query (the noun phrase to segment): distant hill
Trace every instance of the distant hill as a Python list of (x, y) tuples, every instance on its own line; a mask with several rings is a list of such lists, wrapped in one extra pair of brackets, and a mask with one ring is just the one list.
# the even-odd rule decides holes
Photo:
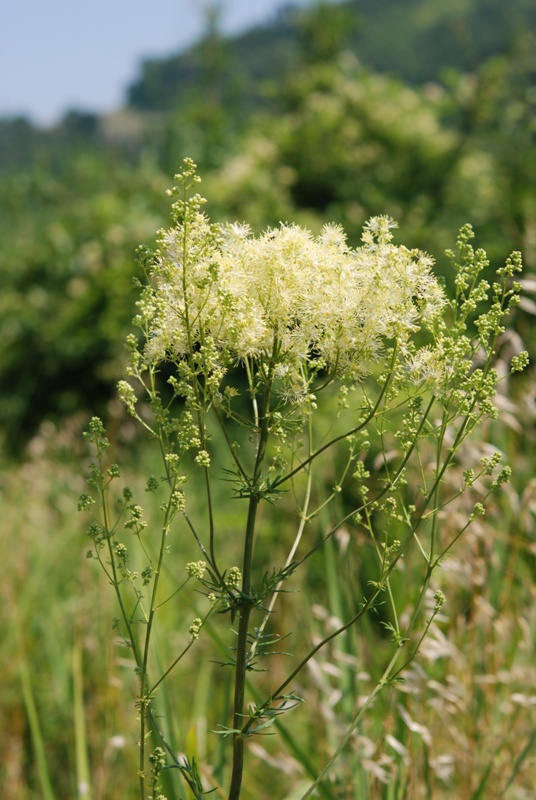
[[(262, 84), (268, 79), (281, 81), (290, 69), (297, 68), (306, 48), (307, 27), (315, 13), (328, 28), (337, 14), (346, 16), (345, 46), (357, 56), (363, 65), (375, 71), (394, 74), (400, 79), (416, 84), (442, 80), (446, 70), (470, 72), (491, 56), (509, 51), (518, 36), (528, 29), (536, 30), (536, 3), (532, 0), (450, 0), (446, 4), (425, 0), (347, 0), (337, 4), (321, 4), (305, 11), (288, 5), (270, 22), (218, 43), (214, 34), (186, 51), (165, 59), (144, 61), (140, 76), (128, 89), (127, 98), (132, 107), (153, 111), (170, 109), (199, 93), (209, 78), (208, 70), (219, 67), (220, 91), (226, 96), (238, 82), (249, 101), (259, 102), (263, 97)], [(206, 64), (213, 57), (213, 65)]]
[[(438, 4), (429, 0), (347, 0), (339, 3), (319, 3), (305, 10), (288, 4), (269, 22), (232, 37), (220, 36), (216, 25), (195, 45), (170, 57), (146, 60), (141, 64), (139, 77), (126, 91), (126, 105), (129, 112), (151, 118), (146, 122), (129, 122), (136, 130), (138, 140), (143, 139), (145, 130), (153, 134), (155, 117), (161, 123), (160, 115), (187, 108), (208, 106), (206, 116), (212, 119), (211, 110), (218, 107), (230, 112), (237, 129), (256, 107), (270, 107), (270, 98), (284, 83), (289, 74), (313, 59), (327, 58), (342, 47), (351, 50), (363, 65), (376, 72), (392, 74), (409, 83), (418, 84), (445, 80), (449, 70), (471, 72), (491, 56), (508, 52), (526, 30), (536, 31), (536, 3), (532, 0), (452, 0)], [(13, 171), (28, 163), (41, 163), (47, 168), (54, 168), (68, 149), (109, 146), (111, 138), (114, 145), (126, 146), (121, 136), (111, 135), (107, 118), (73, 110), (53, 130), (43, 131), (23, 118), (0, 120), (0, 174)], [(129, 134), (127, 152), (132, 155), (132, 138)]]

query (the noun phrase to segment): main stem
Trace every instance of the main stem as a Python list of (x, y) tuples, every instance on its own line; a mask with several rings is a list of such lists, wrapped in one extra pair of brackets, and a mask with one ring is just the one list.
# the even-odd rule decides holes
[(244, 709), (246, 674), (248, 662), (248, 637), (249, 621), (252, 609), (251, 592), (251, 581), (253, 546), (257, 510), (262, 497), (259, 485), (269, 432), (269, 402), (271, 383), (270, 374), (265, 386), (263, 409), (263, 414), (260, 420), (259, 439), (252, 481), (245, 535), (242, 575), (242, 594), (244, 602), (240, 612), (237, 640), (233, 724), (235, 731), (233, 735), (233, 762), (229, 800), (239, 800), (242, 782), (244, 762), (244, 736), (241, 732), (244, 724)]
[[(239, 621), (236, 654), (233, 728), (237, 731), (233, 736), (233, 765), (231, 782), (229, 794), (229, 800), (238, 800), (241, 789), (244, 759), (244, 743), (245, 739), (241, 732), (244, 721), (244, 707), (247, 659), (247, 641), (250, 615), (252, 607), (249, 603), (242, 608)], [(251, 496), (249, 504), (244, 553), (242, 593), (249, 598), (251, 591), (251, 567), (255, 521), (259, 500), (259, 496)]]

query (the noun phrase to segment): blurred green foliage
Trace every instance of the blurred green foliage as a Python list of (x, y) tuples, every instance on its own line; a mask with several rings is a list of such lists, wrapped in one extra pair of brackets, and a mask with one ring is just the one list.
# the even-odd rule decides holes
[[(361, 0), (337, 4), (318, 3), (307, 10), (284, 9), (274, 23), (226, 41), (220, 34), (217, 12), (209, 18), (205, 38), (183, 55), (144, 64), (123, 111), (103, 117), (73, 111), (54, 129), (42, 132), (23, 119), (0, 121), (0, 331), (4, 345), (0, 354), (0, 436), (13, 451), (32, 435), (44, 418), (61, 418), (83, 408), (102, 412), (125, 362), (122, 345), (133, 311), (132, 276), (137, 274), (135, 246), (149, 240), (168, 217), (165, 191), (185, 154), (198, 161), (212, 218), (245, 219), (257, 230), (291, 219), (317, 229), (327, 219), (343, 223), (356, 244), (362, 223), (372, 214), (386, 213), (398, 220), (406, 243), (437, 254), (453, 243), (457, 229), (469, 220), (493, 261), (501, 260), (513, 249), (521, 249), (530, 272), (536, 269), (536, 14), (530, 1), (516, 0), (507, 7), (493, 0), (465, 0), (443, 7), (416, 0), (404, 4)], [(520, 323), (524, 335), (531, 335), (522, 313)], [(529, 297), (524, 310), (534, 310)]]
[[(437, 254), (453, 244), (458, 226), (470, 221), (495, 263), (513, 249), (522, 249), (527, 270), (521, 307), (499, 363), (504, 373), (518, 335), (535, 358), (536, 267), (536, 7), (533, 0), (455, 0), (443, 4), (420, 0), (358, 0), (281, 14), (274, 23), (225, 40), (214, 17), (203, 41), (183, 55), (144, 64), (122, 111), (103, 117), (73, 111), (52, 130), (42, 131), (24, 119), (0, 120), (0, 436), (12, 454), (22, 454), (35, 431), (27, 462), (1, 475), (2, 540), (8, 572), (0, 593), (9, 624), (2, 642), (3, 691), (0, 700), (3, 797), (22, 800), (42, 795), (27, 712), (21, 700), (20, 663), (30, 671), (56, 798), (81, 796), (74, 745), (72, 659), (80, 647), (84, 649), (84, 690), (94, 798), (121, 797), (135, 759), (132, 673), (111, 642), (109, 596), (82, 558), (87, 543), (72, 518), (78, 494), (86, 488), (78, 468), (81, 458), (77, 412), (105, 413), (128, 354), (121, 346), (134, 312), (135, 249), (167, 222), (169, 199), (164, 195), (185, 154), (198, 160), (212, 219), (245, 219), (257, 230), (291, 219), (317, 229), (328, 219), (342, 222), (356, 242), (362, 224), (371, 213), (389, 213), (401, 223), (401, 240)], [(513, 488), (467, 541), (445, 573), (450, 608), (448, 630), (435, 632), (423, 669), (408, 677), (409, 693), (397, 697), (417, 721), (430, 727), (440, 760), (451, 752), (460, 792), (499, 800), (506, 784), (533, 732), (535, 531), (534, 390), (524, 376), (513, 387), (505, 381), (497, 400), (502, 419), (482, 434), (503, 451), (515, 470)], [(299, 744), (320, 764), (334, 744), (331, 699), (340, 690), (344, 715), (367, 689), (365, 669), (374, 675), (386, 634), (379, 619), (371, 618), (365, 631), (349, 638), (342, 652), (326, 652), (316, 727), (300, 728)], [(302, 589), (312, 613), (298, 634), (305, 637), (327, 632), (333, 614), (346, 618), (370, 577), (369, 542), (342, 531), (333, 553), (318, 553), (317, 581)], [(384, 787), (381, 774), (368, 795), (361, 773), (352, 775), (359, 797), (417, 796), (421, 762), (428, 771), (429, 745), (398, 718), (390, 698), (371, 717), (371, 726), (395, 736), (411, 754), (411, 773), (402, 763), (398, 788)], [(191, 671), (197, 709), (209, 709), (222, 686), (221, 669), (198, 658)], [(253, 797), (284, 796), (261, 760)], [(535, 782), (532, 765), (515, 781), (528, 798)], [(400, 591), (418, 592), (410, 564), (400, 578)], [(187, 694), (178, 682), (168, 701), (182, 710)], [(281, 617), (289, 630), (296, 626), (285, 595)], [(283, 520), (270, 538), (282, 555)], [(207, 731), (184, 732), (196, 739), (202, 756)], [(513, 726), (507, 709), (515, 697), (520, 709)], [(454, 797), (445, 760), (446, 788), (438, 797)], [(446, 635), (454, 642), (449, 655), (439, 657)], [(151, 467), (150, 454), (138, 451), (137, 462)], [(493, 776), (482, 791), (475, 785), (481, 775)], [(46, 420), (65, 421), (59, 432)], [(133, 432), (124, 424), (120, 443)], [(272, 757), (285, 766), (281, 750)], [(237, 522), (228, 515), (230, 535)], [(495, 748), (507, 739), (500, 758)]]
[(53, 172), (36, 167), (18, 171), (2, 182), (0, 193), (0, 217), (1, 263), (3, 290), (0, 297), (0, 323), (3, 345), (0, 355), (0, 372), (3, 389), (0, 404), (0, 422), (12, 442), (33, 432), (39, 421), (50, 415), (56, 418), (67, 415), (109, 396), (111, 386), (123, 361), (122, 341), (134, 306), (132, 278), (135, 267), (135, 246), (152, 235), (159, 223), (158, 207), (165, 187), (152, 170), (131, 168), (100, 154), (82, 151), (65, 160), (60, 171)]

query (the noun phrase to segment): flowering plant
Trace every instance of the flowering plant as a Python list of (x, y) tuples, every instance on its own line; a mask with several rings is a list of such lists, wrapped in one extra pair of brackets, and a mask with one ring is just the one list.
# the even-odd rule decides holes
[[(100, 519), (90, 527), (92, 550), (114, 587), (121, 613), (118, 627), (132, 653), (139, 682), (139, 798), (161, 796), (164, 769), (176, 767), (196, 798), (203, 798), (216, 782), (212, 772), (188, 755), (178, 756), (157, 715), (158, 691), (218, 612), (232, 623), (235, 633), (224, 665), (235, 673), (231, 717), (219, 721), (218, 732), (232, 742), (228, 798), (241, 797), (246, 742), (275, 724), (301, 700), (294, 687), (317, 652), (355, 626), (386, 596), (393, 647), (373, 690), (361, 701), (333, 753), (300, 796), (305, 800), (331, 771), (376, 695), (394, 682), (412, 660), (445, 599), (441, 589), (429, 587), (448, 551), (476, 517), (485, 512), (484, 500), (510, 477), (495, 451), (470, 465), (466, 442), (483, 420), (497, 415), (492, 400), (498, 379), (492, 363), (507, 313), (517, 301), (519, 286), (513, 279), (521, 267), (519, 254), (513, 254), (491, 285), (480, 276), (487, 263), (484, 251), (472, 249), (470, 227), (461, 231), (457, 254), (448, 253), (454, 267), (454, 297), (450, 298), (433, 273), (431, 257), (392, 243), (394, 223), (386, 217), (373, 218), (364, 228), (361, 246), (352, 250), (339, 226), (326, 225), (317, 237), (295, 225), (283, 225), (256, 238), (245, 225), (212, 225), (202, 211), (203, 200), (194, 191), (199, 180), (193, 163), (187, 159), (173, 189), (173, 227), (159, 234), (157, 251), (140, 253), (149, 279), (141, 293), (136, 323), (143, 333), (142, 342), (130, 335), (130, 376), (143, 392), (141, 400), (131, 382), (121, 381), (118, 391), (129, 411), (160, 445), (163, 475), (147, 479), (148, 492), (164, 494), (157, 531), (125, 486), (115, 517), (109, 503), (112, 482), (119, 478), (119, 467), (105, 465), (108, 443), (102, 422), (93, 418), (87, 436), (98, 452), (89, 479), (101, 507)], [(376, 574), (363, 596), (355, 596), (354, 613), (298, 657), (291, 671), (260, 691), (248, 680), (285, 634), (269, 628), (279, 595), (313, 556), (344, 528), (368, 536), (376, 555)], [(158, 610), (191, 580), (197, 583), (205, 604), (188, 628), (188, 642), (165, 669), (151, 658)], [(229, 545), (222, 533), (222, 510), (214, 489), (223, 477), (244, 505), (240, 568), (229, 562)], [(171, 534), (180, 524), (195, 542), (202, 560), (182, 564), (186, 574), (171, 591), (162, 576)], [(280, 564), (257, 560), (266, 525), (260, 509), (284, 507), (286, 559)], [(422, 568), (418, 603), (402, 618), (392, 583), (405, 558), (415, 550)], [(134, 545), (120, 541), (120, 520), (133, 535), (147, 563), (139, 573), (131, 571), (128, 560)], [(470, 496), (466, 519), (457, 529), (443, 523), (445, 507)], [(203, 507), (194, 520), (189, 509), (189, 483), (195, 496), (204, 495)], [(528, 357), (522, 352), (511, 362), (513, 371), (524, 368)], [(460, 463), (465, 467), (461, 485), (448, 478)], [(79, 507), (90, 508), (94, 496), (83, 494)], [(319, 518), (330, 520), (320, 535), (314, 526)], [(157, 740), (149, 753), (148, 736)]]

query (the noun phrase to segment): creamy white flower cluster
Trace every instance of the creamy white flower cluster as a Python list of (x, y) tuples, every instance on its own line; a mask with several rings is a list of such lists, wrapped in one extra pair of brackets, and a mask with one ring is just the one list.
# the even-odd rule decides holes
[(422, 327), (431, 329), (444, 306), (444, 294), (431, 271), (433, 261), (426, 254), (392, 244), (393, 221), (386, 217), (372, 218), (365, 227), (360, 248), (350, 249), (341, 226), (326, 225), (317, 237), (297, 225), (282, 225), (255, 238), (247, 225), (211, 226), (205, 216), (199, 212), (161, 234), (153, 272), (152, 289), (139, 305), (147, 327), (146, 359), (151, 362), (180, 359), (195, 349), (221, 353), (234, 362), (247, 360), (271, 362), (275, 375), (288, 389), (299, 382), (305, 364), (309, 373), (322, 369), (355, 380), (368, 373), (372, 361), (380, 357), (385, 341), (396, 340), (402, 353), (411, 334)]

